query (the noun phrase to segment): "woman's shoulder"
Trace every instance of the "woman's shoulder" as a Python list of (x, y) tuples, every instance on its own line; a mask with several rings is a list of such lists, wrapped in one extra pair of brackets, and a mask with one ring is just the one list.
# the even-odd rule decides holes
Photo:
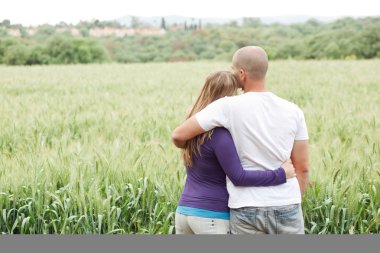
[(218, 128), (214, 128), (213, 131), (212, 138), (232, 138), (230, 133), (226, 128), (222, 127), (216, 127)]
[(229, 148), (235, 147), (232, 136), (231, 135), (229, 131), (225, 128), (215, 128), (211, 137), (210, 144), (210, 145), (214, 150), (215, 152), (215, 149), (222, 150), (231, 149)]

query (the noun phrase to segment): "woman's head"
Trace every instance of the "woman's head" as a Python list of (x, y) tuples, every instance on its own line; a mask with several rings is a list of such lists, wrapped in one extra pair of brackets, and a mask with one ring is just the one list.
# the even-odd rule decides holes
[[(235, 95), (239, 86), (238, 82), (233, 73), (226, 71), (219, 71), (211, 74), (207, 77), (204, 85), (198, 97), (187, 118), (191, 117), (211, 103), (218, 99), (226, 96), (230, 96)], [(183, 151), (182, 155), (185, 165), (192, 166), (192, 161), (195, 154), (200, 154), (200, 147), (208, 137), (210, 137), (212, 133), (212, 130), (201, 135), (195, 137), (187, 142), (186, 147)]]
[(204, 85), (193, 107), (188, 116), (189, 118), (204, 108), (209, 104), (218, 99), (226, 96), (230, 96), (235, 95), (239, 86), (238, 82), (235, 76), (231, 72), (225, 71), (218, 71), (211, 74), (207, 77)]

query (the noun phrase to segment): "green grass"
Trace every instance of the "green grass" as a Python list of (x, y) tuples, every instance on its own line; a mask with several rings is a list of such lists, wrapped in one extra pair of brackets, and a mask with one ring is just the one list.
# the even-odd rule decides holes
[[(11, 67), (0, 66), (0, 232), (5, 233), (62, 233), (66, 234), (125, 233), (173, 233), (175, 208), (185, 180), (185, 173), (179, 158), (179, 152), (170, 141), (171, 130), (182, 121), (186, 112), (196, 97), (207, 74), (213, 71), (230, 68), (228, 62), (214, 63), (194, 62), (190, 63), (158, 63), (154, 64)], [(298, 104), (305, 112), (310, 138), (310, 186), (302, 202), (307, 233), (380, 233), (380, 127), (378, 115), (380, 111), (380, 60), (368, 61), (277, 61), (271, 63), (268, 79), (268, 88), (275, 93)]]

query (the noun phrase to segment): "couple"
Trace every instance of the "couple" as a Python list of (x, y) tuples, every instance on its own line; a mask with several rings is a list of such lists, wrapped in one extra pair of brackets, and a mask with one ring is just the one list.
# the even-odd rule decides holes
[[(175, 224), (177, 234), (254, 234), (279, 234), (283, 233), (304, 234), (304, 225), (301, 204), (301, 196), (305, 191), (308, 174), (308, 134), (303, 112), (295, 105), (267, 91), (265, 87), (265, 78), (268, 66), (268, 58), (266, 53), (261, 47), (249, 46), (236, 50), (232, 60), (232, 73), (224, 71), (216, 72), (208, 77), (202, 90), (186, 121), (174, 130), (172, 137), (176, 146), (183, 149), (182, 156), (186, 166), (187, 178), (176, 213)], [(245, 93), (234, 97), (238, 88), (242, 88)]]

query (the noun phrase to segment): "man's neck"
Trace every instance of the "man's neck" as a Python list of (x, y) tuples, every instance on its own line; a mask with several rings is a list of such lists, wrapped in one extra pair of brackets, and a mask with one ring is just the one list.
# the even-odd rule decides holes
[(265, 84), (265, 80), (261, 80), (263, 81), (252, 81), (248, 83), (244, 84), (244, 86), (243, 88), (244, 92), (266, 92)]

